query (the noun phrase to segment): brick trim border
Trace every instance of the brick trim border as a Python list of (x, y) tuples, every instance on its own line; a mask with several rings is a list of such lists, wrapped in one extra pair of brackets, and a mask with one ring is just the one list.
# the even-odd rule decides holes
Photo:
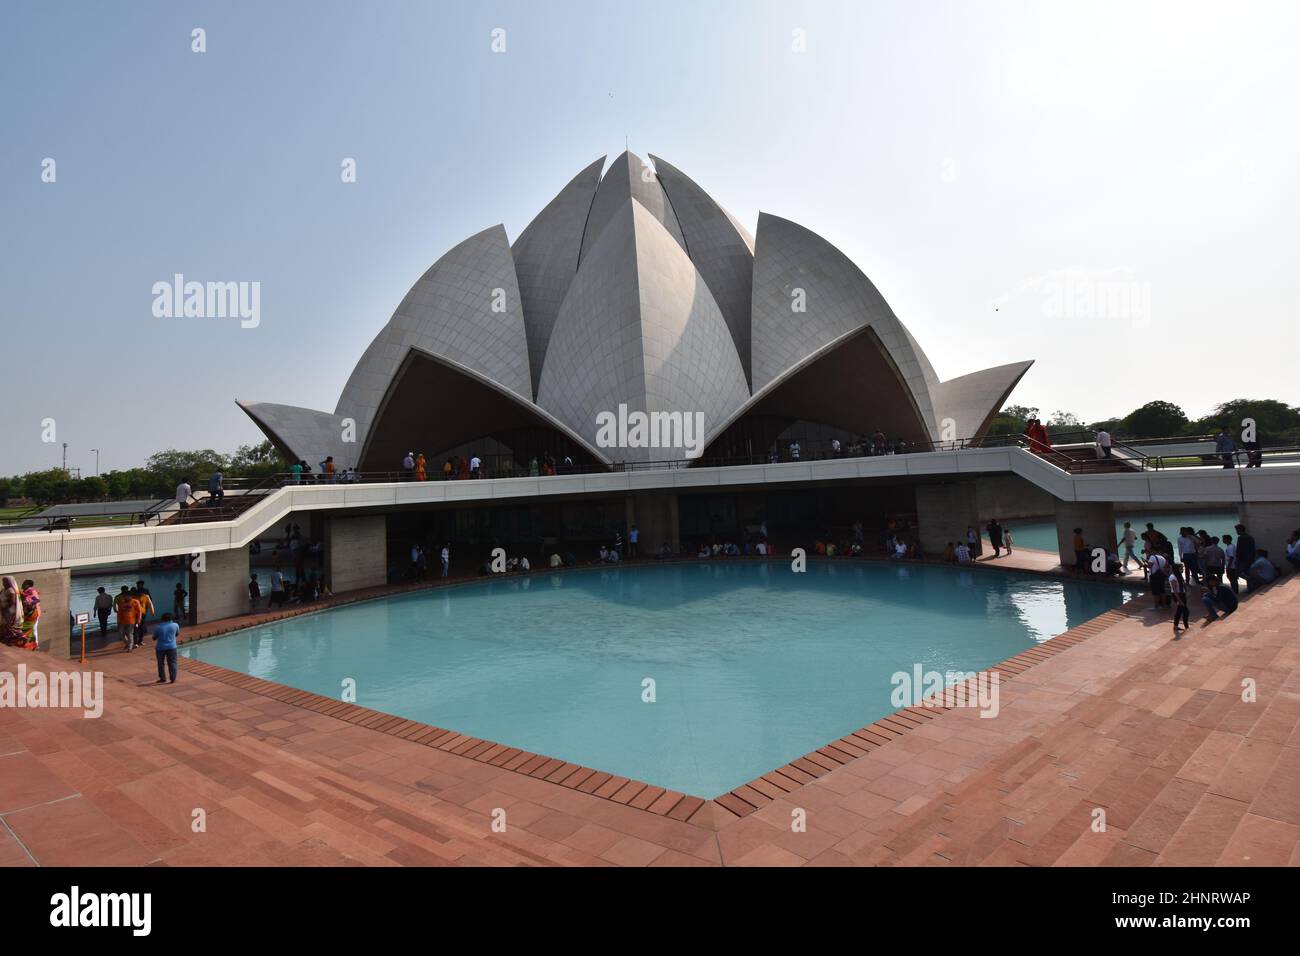
[[(721, 824), (745, 817), (778, 798), (792, 792), (844, 764), (882, 746), (959, 705), (959, 685), (953, 685), (939, 695), (927, 698), (922, 705), (905, 707), (709, 801), (719, 807)], [(998, 672), (1000, 683), (1013, 679), (1036, 664), (1050, 659), (1126, 618), (1141, 614), (1136, 606), (1142, 598), (1137, 598), (1106, 612), (999, 663), (978, 672), (964, 683), (969, 683), (993, 672)]]
[[(186, 669), (200, 676), (395, 737), (539, 779), (668, 818), (715, 830), (754, 812), (770, 802), (903, 735), (956, 706), (956, 685), (916, 706), (903, 708), (711, 800), (609, 773), (341, 701), (241, 673), (208, 662), (186, 658)], [(996, 670), (1002, 683), (1080, 643), (1124, 619), (1140, 614), (1139, 597), (977, 673), (975, 679)]]

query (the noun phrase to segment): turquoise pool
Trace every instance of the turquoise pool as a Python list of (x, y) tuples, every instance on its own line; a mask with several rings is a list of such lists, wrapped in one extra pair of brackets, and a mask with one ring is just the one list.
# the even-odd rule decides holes
[[(184, 648), (184, 655), (337, 699), (346, 679), (355, 680), (357, 704), (703, 797), (719, 795), (893, 711), (891, 677), (898, 671), (977, 671), (1118, 605), (1127, 593), (1112, 585), (934, 566), (812, 562), (805, 573), (793, 573), (787, 563), (728, 562), (583, 570), (485, 582), (369, 602), (261, 626)], [(642, 701), (646, 679), (654, 680), (655, 703)]]
[[(1116, 514), (1117, 540), (1122, 536), (1123, 521), (1129, 521), (1136, 532), (1140, 535), (1149, 521), (1171, 540), (1177, 540), (1179, 527), (1189, 525), (1198, 530), (1205, 529), (1211, 536), (1228, 534), (1235, 535), (1234, 527), (1238, 520), (1236, 512), (1195, 512), (1171, 514)], [(1055, 523), (1051, 520), (1018, 522), (1012, 518), (1002, 522), (1013, 533), (1013, 546), (1055, 552), (1057, 548)], [(1140, 541), (1137, 548), (1140, 555)], [(987, 532), (983, 533), (987, 542)]]

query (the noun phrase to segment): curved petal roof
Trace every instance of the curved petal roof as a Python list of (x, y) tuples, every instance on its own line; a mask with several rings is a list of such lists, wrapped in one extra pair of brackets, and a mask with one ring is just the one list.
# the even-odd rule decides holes
[(789, 220), (763, 213), (758, 220), (752, 299), (752, 382), (755, 395), (798, 367), (825, 346), (864, 326), (870, 326), (888, 351), (908, 385), (929, 432), (934, 432), (934, 415), (925, 374), (915, 352), (913, 340), (878, 291), (856, 265), (822, 237)]
[(657, 173), (679, 222), (690, 258), (708, 285), (725, 319), (748, 380), (751, 352), (750, 333), (754, 248), (753, 238), (694, 181), (667, 162), (651, 154)]
[(527, 333), (532, 395), (536, 394), (546, 350), (559, 308), (577, 271), (584, 232), (605, 159), (603, 155), (574, 177), (531, 222), (513, 244), (512, 249)]
[(971, 373), (930, 386), (938, 431), (932, 436), (940, 441), (944, 439), (946, 422), (953, 424), (951, 438), (962, 439), (981, 436), (987, 431), (992, 419), (1002, 407), (1010, 393), (1034, 362), (1020, 361)]
[[(617, 413), (621, 403), (631, 411), (703, 414), (706, 433), (746, 401), (749, 389), (729, 331), (708, 287), (686, 254), (651, 213), (629, 197), (585, 257), (556, 322), (537, 401), (576, 432), (594, 443), (599, 413)], [(680, 450), (620, 449), (610, 457), (625, 460), (655, 460), (684, 457)]]
[(264, 402), (246, 402), (237, 400), (237, 404), (255, 421), (281, 453), (291, 460), (305, 460), (314, 468), (328, 456), (333, 456), (338, 469), (358, 466), (361, 444), (343, 440), (349, 433), (344, 424), (344, 417), (307, 408)]
[(580, 259), (585, 257), (600, 237), (603, 231), (621, 210), (628, 198), (635, 199), (666, 229), (679, 246), (685, 249), (685, 243), (680, 226), (666, 195), (651, 167), (629, 151), (625, 151), (613, 162), (603, 178), (592, 203), (582, 243)]
[(465, 240), (443, 255), (411, 288), (384, 329), (369, 346), (343, 389), (335, 414), (356, 418), (359, 441), (363, 441), (391, 380), (411, 347), (441, 356), (481, 374), (530, 401), (532, 392), (527, 339), (520, 294), (504, 226), (496, 225)]
[[(598, 448), (597, 416), (602, 412), (701, 413), (706, 440), (732, 441), (743, 432), (721, 433), (745, 415), (766, 430), (780, 422), (811, 421), (859, 432), (869, 425), (889, 427), (911, 444), (944, 439), (949, 418), (961, 438), (980, 436), (1029, 365), (1018, 362), (942, 382), (915, 340), (868, 278), (833, 245), (797, 223), (764, 213), (758, 219), (757, 240), (684, 172), (657, 158), (655, 171), (626, 151), (600, 176), (601, 159), (581, 170), (530, 223), (511, 248), (502, 225), (481, 231), (448, 251), (418, 280), (354, 367), (333, 414), (269, 403), (239, 403), (281, 450), (312, 463), (329, 453), (345, 468), (380, 428), (373, 457), (385, 460), (398, 445), (464, 441), (476, 428), (506, 447), (553, 438), (604, 461), (686, 458), (684, 448)], [(343, 421), (354, 419), (356, 446), (342, 446)], [(425, 406), (435, 404), (463, 420), (442, 421)]]

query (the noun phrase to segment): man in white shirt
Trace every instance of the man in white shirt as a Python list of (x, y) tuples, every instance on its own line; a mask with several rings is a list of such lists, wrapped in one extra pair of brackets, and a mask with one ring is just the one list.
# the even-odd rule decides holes
[(191, 486), (185, 478), (175, 488), (175, 499), (179, 509), (183, 511), (189, 508), (190, 500), (192, 494), (192, 490)]
[(449, 544), (445, 544), (440, 552), (441, 568), (441, 577), (447, 578), (449, 574), (449, 565), (450, 555)]
[(1120, 542), (1123, 547), (1123, 570), (1127, 572), (1130, 559), (1136, 563), (1141, 567), (1142, 562), (1138, 558), (1134, 550), (1137, 539), (1137, 534), (1132, 528), (1130, 522), (1125, 522), (1123, 526), (1124, 531)]
[(270, 606), (282, 606), (287, 596), (285, 590), (283, 576), (278, 569), (274, 569), (271, 575), (271, 594), (269, 600)]
[(476, 479), (480, 477), (481, 459), (476, 455), (471, 457), (470, 462), (470, 477)]
[(792, 461), (799, 461), (801, 452), (800, 446), (797, 441), (792, 441), (789, 445), (789, 452)]
[(1096, 436), (1096, 441), (1102, 458), (1112, 458), (1112, 438), (1109, 432), (1105, 428), (1097, 429)]

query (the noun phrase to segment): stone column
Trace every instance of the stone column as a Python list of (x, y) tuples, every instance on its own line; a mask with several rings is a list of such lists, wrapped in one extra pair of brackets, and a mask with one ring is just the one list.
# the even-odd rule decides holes
[[(324, 547), (325, 557), (325, 579), (334, 594), (387, 584), (387, 523), (384, 515), (367, 515), (355, 517), (330, 516), (325, 531)], [(431, 574), (437, 575), (437, 554), (429, 556)]]
[[(250, 570), (247, 548), (242, 547), (233, 549), (204, 552), (203, 572), (191, 573), (191, 619), (199, 624), (222, 618), (231, 617), (247, 613), (249, 609), (248, 586)], [(264, 593), (269, 593), (269, 582), (263, 584)], [(165, 606), (170, 607), (169, 599)]]
[(1077, 562), (1073, 544), (1073, 528), (1081, 528), (1085, 545), (1090, 550), (1096, 547), (1102, 547), (1108, 552), (1115, 550), (1117, 543), (1113, 503), (1107, 502), (1068, 502), (1058, 500), (1056, 504), (1056, 524), (1058, 540), (1058, 551), (1062, 565), (1073, 568)]
[(653, 557), (666, 542), (676, 554), (680, 547), (680, 528), (677, 496), (673, 494), (651, 493), (628, 495), (626, 499), (626, 519), (629, 532), (634, 523), (639, 529), (639, 554), (641, 558)]
[(1251, 502), (1238, 505), (1239, 523), (1244, 525), (1255, 539), (1257, 548), (1269, 551), (1269, 559), (1285, 573), (1295, 570), (1286, 560), (1286, 542), (1292, 532), (1300, 528), (1300, 502)]
[(80, 627), (76, 628), (77, 639), (74, 644), (70, 636), (69, 612), (89, 611), (93, 625), (98, 626), (92, 607), (70, 608), (70, 571), (66, 569), (54, 569), (24, 573), (13, 573), (13, 578), (20, 587), (25, 580), (32, 580), (41, 596), (41, 616), (39, 620), (37, 633), (39, 650), (60, 658), (67, 658), (75, 654), (80, 656)]
[(949, 541), (955, 545), (966, 540), (967, 528), (972, 526), (980, 533), (977, 486), (974, 481), (937, 484), (921, 484), (916, 486), (915, 493), (918, 533), (921, 544), (928, 557), (940, 557)]

